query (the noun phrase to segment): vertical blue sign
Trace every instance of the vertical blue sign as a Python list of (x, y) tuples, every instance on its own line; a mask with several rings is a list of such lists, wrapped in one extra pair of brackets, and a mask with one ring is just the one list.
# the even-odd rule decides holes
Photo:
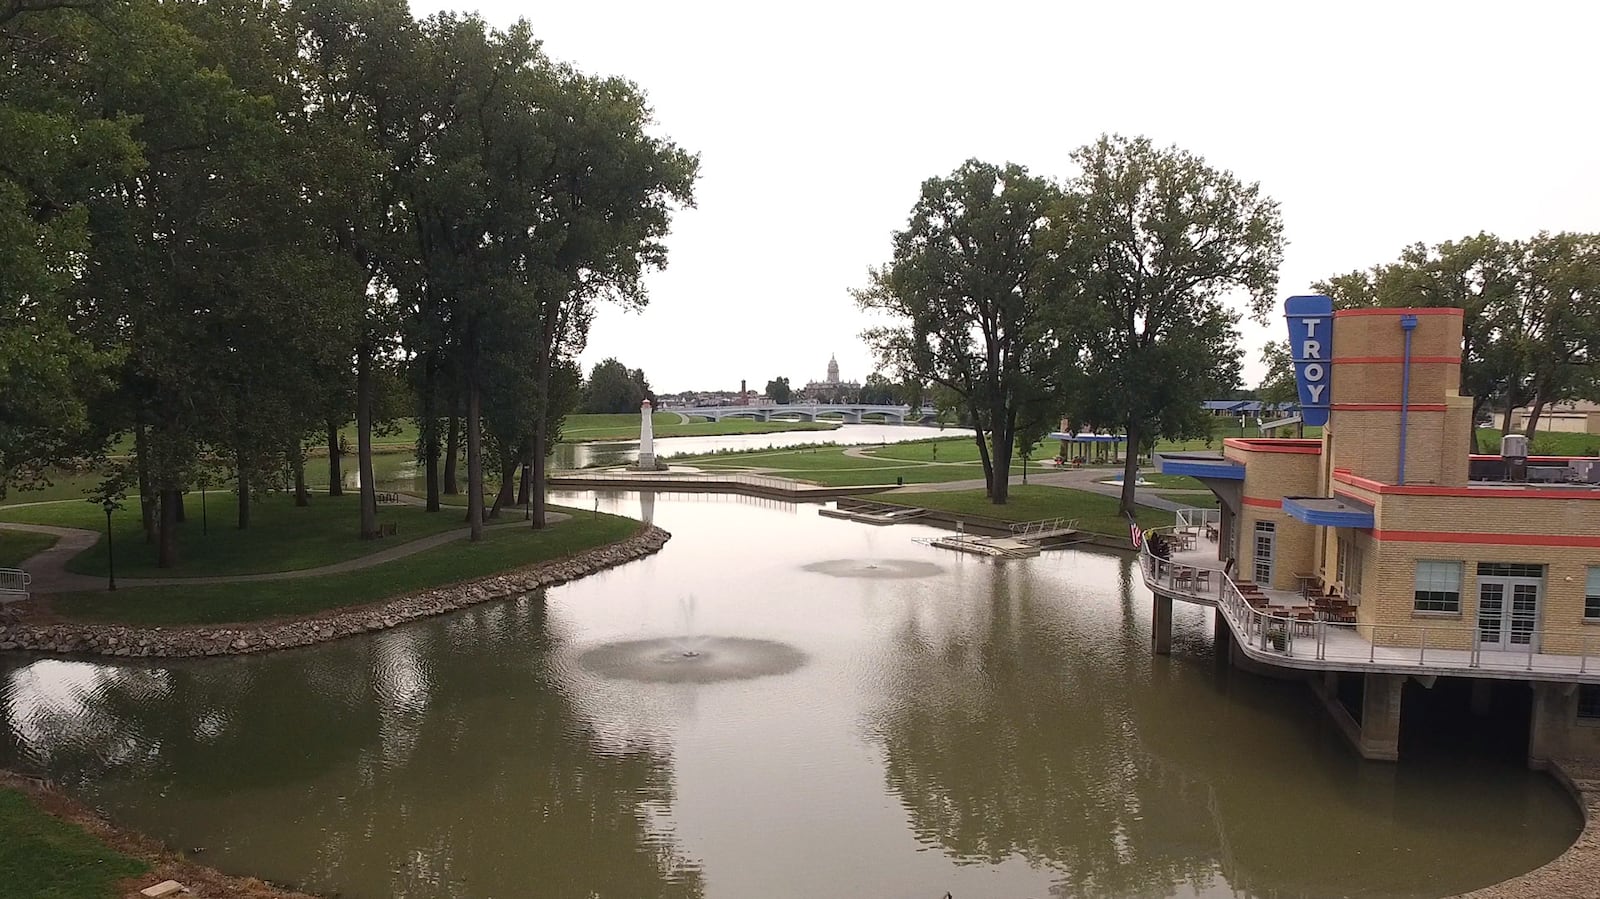
[(1332, 299), (1324, 294), (1288, 297), (1285, 307), (1288, 322), (1291, 357), (1293, 361), (1304, 425), (1326, 425), (1331, 404)]

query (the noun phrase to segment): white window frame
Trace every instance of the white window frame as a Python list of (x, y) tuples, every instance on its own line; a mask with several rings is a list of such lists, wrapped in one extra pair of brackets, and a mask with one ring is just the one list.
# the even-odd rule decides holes
[[(1420, 559), (1415, 562), (1413, 612), (1425, 614), (1461, 614), (1464, 577), (1464, 561)], [(1417, 604), (1423, 602), (1444, 603), (1448, 600), (1422, 599), (1417, 595), (1422, 593), (1455, 594), (1454, 608), (1424, 608)]]

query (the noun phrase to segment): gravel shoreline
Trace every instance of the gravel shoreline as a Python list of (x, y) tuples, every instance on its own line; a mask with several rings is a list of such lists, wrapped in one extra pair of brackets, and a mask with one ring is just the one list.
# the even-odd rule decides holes
[(0, 625), (0, 650), (138, 658), (180, 658), (245, 654), (301, 647), (390, 628), (408, 622), (560, 584), (651, 555), (664, 547), (671, 534), (649, 525), (640, 532), (621, 541), (508, 572), (417, 592), (361, 607), (327, 611), (301, 618), (224, 626), (139, 627), (81, 622), (32, 623), (23, 621)]

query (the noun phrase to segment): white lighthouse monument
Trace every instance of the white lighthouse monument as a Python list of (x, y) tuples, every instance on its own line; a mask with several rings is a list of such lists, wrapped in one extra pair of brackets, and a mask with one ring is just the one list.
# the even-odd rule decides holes
[(637, 466), (641, 471), (650, 471), (657, 470), (658, 466), (653, 447), (653, 413), (652, 404), (646, 398), (641, 405), (641, 425), (639, 451), (639, 456)]

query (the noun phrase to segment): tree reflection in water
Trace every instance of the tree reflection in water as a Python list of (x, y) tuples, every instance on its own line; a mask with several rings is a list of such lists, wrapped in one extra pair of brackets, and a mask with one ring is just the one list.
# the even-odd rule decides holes
[(542, 597), (485, 606), (427, 624), (264, 658), (222, 660), (160, 668), (34, 663), (7, 672), (14, 763), (33, 766), (80, 790), (119, 820), (181, 846), (212, 834), (205, 860), (214, 865), (349, 897), (488, 895), (693, 897), (703, 895), (703, 876), (658, 824), (672, 805), (671, 761), (664, 746), (605, 738), (581, 715), (550, 663), (560, 642), (549, 630)]
[(1026, 566), (988, 565), (987, 599), (956, 606), (914, 606), (883, 655), (892, 688), (871, 721), (871, 736), (884, 747), (887, 785), (901, 799), (917, 837), (963, 864), (997, 864), (1016, 858), (1060, 872), (1056, 895), (1087, 897), (1197, 895), (1276, 896), (1367, 895), (1440, 897), (1506, 877), (1508, 853), (1521, 854), (1523, 871), (1543, 863), (1563, 848), (1556, 840), (1519, 841), (1522, 819), (1569, 813), (1553, 789), (1532, 803), (1525, 771), (1489, 766), (1469, 772), (1360, 762), (1323, 722), (1302, 684), (1261, 679), (1214, 664), (1205, 640), (1210, 613), (1195, 616), (1172, 659), (1151, 657), (1145, 596), (1123, 563), (1119, 596), (1061, 596), (1062, 583)]

